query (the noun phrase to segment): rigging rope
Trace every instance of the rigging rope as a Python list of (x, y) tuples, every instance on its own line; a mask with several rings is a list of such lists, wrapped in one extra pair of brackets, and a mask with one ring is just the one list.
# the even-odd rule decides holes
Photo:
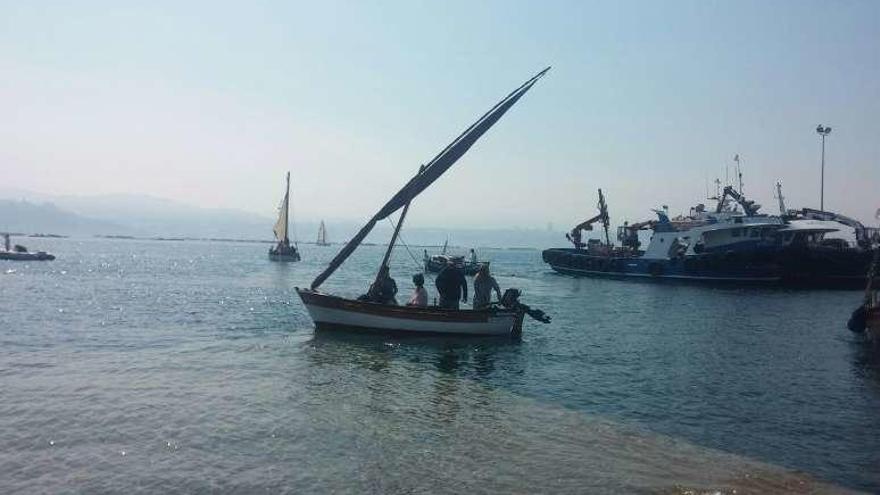
[[(410, 256), (419, 270), (424, 271), (424, 267), (413, 254), (410, 250), (409, 246), (407, 244), (402, 237), (402, 233), (398, 233), (398, 238), (400, 242), (405, 248), (407, 252)], [(386, 218), (391, 226), (393, 230), (396, 226), (389, 216)]]

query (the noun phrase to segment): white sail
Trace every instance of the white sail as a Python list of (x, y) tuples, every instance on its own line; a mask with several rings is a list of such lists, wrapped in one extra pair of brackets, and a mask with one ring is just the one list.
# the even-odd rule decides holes
[(287, 187), (284, 198), (279, 208), (279, 217), (273, 229), (277, 241), (282, 242), (288, 238), (288, 222), (289, 200), (289, 171), (287, 177)]
[(327, 245), (326, 234), (326, 229), (323, 219), (320, 223), (316, 244), (321, 245)]

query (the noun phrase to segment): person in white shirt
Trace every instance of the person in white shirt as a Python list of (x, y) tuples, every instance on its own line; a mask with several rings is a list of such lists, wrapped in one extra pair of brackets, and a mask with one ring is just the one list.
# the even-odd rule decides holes
[(427, 307), (428, 297), (427, 291), (424, 287), (424, 277), (420, 272), (419, 274), (414, 275), (412, 279), (415, 286), (412, 297), (407, 304), (408, 306)]

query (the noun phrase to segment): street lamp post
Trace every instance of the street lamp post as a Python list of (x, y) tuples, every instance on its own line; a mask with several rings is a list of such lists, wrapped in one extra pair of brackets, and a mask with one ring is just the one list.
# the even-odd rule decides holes
[(825, 138), (832, 131), (831, 127), (826, 127), (821, 124), (817, 126), (816, 131), (821, 137), (822, 146), (821, 157), (821, 168), (820, 191), (820, 210), (824, 212), (824, 178), (825, 156)]

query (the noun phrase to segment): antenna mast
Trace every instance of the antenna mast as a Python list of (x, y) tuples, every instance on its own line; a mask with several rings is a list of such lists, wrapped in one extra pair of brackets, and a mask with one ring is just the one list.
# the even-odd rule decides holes
[(743, 184), (741, 168), (741, 159), (739, 154), (735, 154), (734, 160), (737, 164), (737, 173), (739, 185), (739, 193), (743, 195)]
[(777, 196), (779, 207), (780, 215), (784, 216), (787, 212), (784, 201), (784, 198), (782, 192), (782, 187), (781, 182), (777, 181), (776, 186), (777, 192)]

